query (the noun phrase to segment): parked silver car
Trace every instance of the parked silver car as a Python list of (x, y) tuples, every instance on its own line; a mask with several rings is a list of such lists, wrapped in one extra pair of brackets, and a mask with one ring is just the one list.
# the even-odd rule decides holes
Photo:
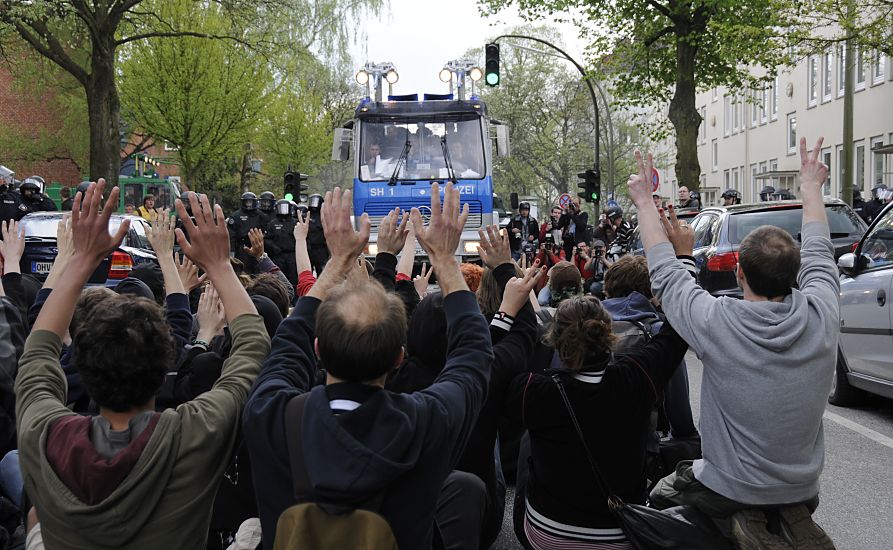
[(845, 254), (838, 259), (841, 276), (840, 312), (841, 320), (837, 370), (828, 402), (837, 405), (853, 405), (867, 392), (893, 398), (893, 221), (893, 203), (886, 207), (869, 228), (853, 253)]

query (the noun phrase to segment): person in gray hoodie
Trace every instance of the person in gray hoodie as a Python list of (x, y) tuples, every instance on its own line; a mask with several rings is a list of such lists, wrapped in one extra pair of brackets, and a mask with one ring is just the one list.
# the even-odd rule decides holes
[[(754, 230), (740, 244), (737, 277), (745, 299), (716, 298), (695, 284), (668, 241), (693, 241), (692, 230), (671, 212), (670, 219), (660, 214), (650, 197), (651, 155), (645, 160), (636, 152), (640, 172), (629, 179), (630, 194), (638, 209), (641, 232), (651, 272), (653, 290), (671, 323), (704, 363), (700, 426), (704, 458), (689, 465), (681, 462), (676, 473), (662, 480), (651, 494), (652, 505), (662, 508), (678, 504), (692, 504), (711, 516), (730, 518), (729, 528), (739, 548), (763, 548), (778, 543), (778, 533), (794, 548), (833, 548), (833, 544), (809, 516), (818, 504), (819, 483), (824, 457), (822, 417), (835, 366), (839, 324), (839, 280), (821, 191), (829, 169), (818, 160), (822, 138), (808, 154), (805, 140), (800, 141), (800, 188), (804, 205), (800, 250), (788, 232), (767, 225)], [(770, 520), (780, 516), (781, 529), (771, 534), (767, 528), (767, 514)]]

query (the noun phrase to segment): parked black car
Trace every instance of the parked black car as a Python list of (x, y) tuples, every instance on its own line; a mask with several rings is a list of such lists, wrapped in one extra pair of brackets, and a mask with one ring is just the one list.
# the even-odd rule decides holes
[[(738, 249), (742, 240), (753, 230), (766, 224), (782, 228), (792, 235), (799, 243), (802, 220), (802, 201), (792, 200), (704, 208), (691, 222), (695, 235), (695, 245), (694, 254), (698, 269), (698, 278), (700, 286), (715, 296), (729, 296), (741, 298), (742, 292), (737, 283), (736, 274), (738, 259)], [(826, 199), (825, 206), (836, 258), (853, 251), (867, 229), (866, 223), (845, 203), (837, 199)]]
[[(120, 247), (101, 262), (88, 281), (89, 286), (103, 285), (112, 287), (128, 276), (133, 266), (145, 262), (156, 262), (156, 256), (149, 243), (147, 235), (148, 223), (138, 216), (122, 215), (113, 214), (109, 221), (109, 233), (115, 233), (126, 218), (130, 220), (130, 228)], [(60, 212), (38, 212), (24, 216), (20, 222), (25, 232), (25, 249), (20, 265), (23, 274), (30, 274), (41, 280), (45, 280), (55, 260), (58, 251), (56, 241), (58, 223), (64, 215)]]
[[(644, 250), (638, 226), (636, 226), (633, 232), (633, 238), (632, 236), (633, 243), (630, 248), (632, 255), (644, 255)], [(677, 219), (685, 221), (689, 223), (702, 211), (696, 208), (684, 208), (682, 209), (677, 209)]]

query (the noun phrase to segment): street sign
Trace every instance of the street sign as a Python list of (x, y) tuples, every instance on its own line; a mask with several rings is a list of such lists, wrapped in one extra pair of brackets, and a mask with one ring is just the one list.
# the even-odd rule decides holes
[(652, 168), (652, 191), (657, 192), (659, 188), (660, 184), (660, 173), (656, 168)]
[(558, 199), (558, 204), (562, 209), (566, 209), (570, 203), (571, 201), (571, 196), (567, 193), (563, 193)]

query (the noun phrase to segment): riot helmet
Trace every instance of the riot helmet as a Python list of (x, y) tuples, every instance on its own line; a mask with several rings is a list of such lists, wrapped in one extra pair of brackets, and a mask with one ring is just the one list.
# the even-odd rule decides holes
[(759, 191), (760, 200), (764, 202), (771, 200), (772, 195), (775, 194), (776, 191), (774, 187), (770, 185), (766, 185)]
[(623, 209), (619, 206), (610, 206), (604, 211), (605, 215), (609, 220), (613, 222), (618, 216), (622, 218), (623, 214)]
[(302, 220), (306, 221), (308, 213), (308, 207), (303, 204), (296, 204), (295, 207), (295, 218), (299, 213)]
[(275, 205), (277, 201), (274, 194), (270, 191), (265, 191), (260, 194), (259, 200), (259, 209), (263, 212), (268, 213), (272, 213)]
[(872, 186), (871, 190), (872, 198), (880, 200), (880, 191), (887, 191), (887, 186), (882, 183), (877, 183)]
[(312, 194), (308, 199), (308, 206), (310, 211), (318, 211), (321, 207), (324, 201), (324, 199), (321, 195), (317, 194)]
[(852, 193), (852, 198), (853, 202), (859, 201), (863, 201), (861, 190), (857, 188), (853, 188)]
[(38, 182), (31, 178), (28, 178), (23, 181), (19, 188), (20, 194), (25, 201), (34, 202), (41, 200), (40, 193), (40, 186)]
[(247, 211), (253, 211), (257, 209), (258, 205), (258, 199), (255, 193), (251, 192), (246, 192), (241, 195), (241, 209)]
[[(292, 211), (292, 204), (289, 200), (282, 199), (275, 202), (275, 211), (277, 215), (282, 216), (287, 216), (291, 215)], [(261, 199), (262, 202), (265, 199)]]

